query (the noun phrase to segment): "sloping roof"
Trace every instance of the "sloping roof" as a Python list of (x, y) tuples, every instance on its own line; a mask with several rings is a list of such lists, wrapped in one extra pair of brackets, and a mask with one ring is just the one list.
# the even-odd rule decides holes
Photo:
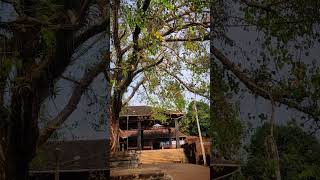
[[(154, 128), (153, 129), (149, 129), (143, 130), (143, 138), (145, 139), (149, 139), (166, 138), (170, 138), (168, 137), (174, 138), (176, 133), (176, 132), (175, 128)], [(137, 137), (138, 135), (138, 131), (136, 130), (121, 130), (120, 132), (120, 136), (121, 138), (132, 137)], [(186, 137), (186, 135), (179, 131), (177, 131), (179, 137)], [(169, 129), (171, 131), (169, 135)]]
[(39, 155), (41, 159), (40, 164), (39, 161), (31, 164), (30, 171), (50, 171), (55, 169), (56, 162), (56, 158), (55, 154), (56, 152), (56, 148), (60, 149), (59, 153), (60, 165), (60, 171), (67, 170), (76, 170), (85, 169), (89, 170), (102, 169), (107, 169), (108, 165), (108, 150), (109, 142), (105, 139), (100, 140), (87, 140), (65, 141), (49, 141), (43, 148)]
[(150, 106), (126, 106), (128, 107), (123, 107), (123, 111), (122, 109), (120, 116), (150, 116), (152, 113), (152, 107)]
[[(125, 116), (151, 116), (153, 112), (154, 108), (150, 106), (126, 106), (128, 107), (123, 107), (123, 109), (120, 114), (120, 116), (124, 117)], [(167, 113), (173, 115), (171, 114), (179, 115), (183, 115), (183, 113), (182, 112), (172, 111), (168, 110)]]

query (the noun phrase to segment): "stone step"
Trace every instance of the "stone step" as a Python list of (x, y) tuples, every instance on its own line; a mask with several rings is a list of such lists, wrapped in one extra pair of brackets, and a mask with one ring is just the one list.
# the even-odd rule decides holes
[(163, 163), (174, 163), (181, 162), (179, 163), (186, 162), (186, 158), (183, 149), (164, 149), (162, 150), (146, 150), (140, 151), (138, 152), (139, 156), (140, 164), (144, 164)]
[(135, 168), (133, 169), (117, 169), (111, 170), (110, 177), (111, 180), (154, 180), (172, 180), (172, 178), (164, 173), (163, 171), (158, 168)]

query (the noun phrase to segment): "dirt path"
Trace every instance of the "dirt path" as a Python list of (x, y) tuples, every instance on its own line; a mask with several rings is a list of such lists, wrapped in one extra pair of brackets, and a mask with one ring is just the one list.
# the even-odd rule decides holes
[(199, 165), (192, 164), (176, 163), (168, 164), (160, 164), (144, 165), (140, 166), (143, 167), (156, 167), (164, 171), (168, 174), (173, 177), (173, 180), (209, 180), (210, 178), (209, 169), (210, 168)]

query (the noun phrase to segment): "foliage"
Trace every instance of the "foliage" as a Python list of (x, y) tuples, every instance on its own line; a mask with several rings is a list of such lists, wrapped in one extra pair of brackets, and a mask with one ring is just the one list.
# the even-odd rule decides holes
[(160, 106), (156, 106), (158, 107), (153, 107), (152, 110), (151, 114), (152, 113), (150, 118), (153, 119), (159, 120), (164, 124), (168, 122), (166, 122), (168, 118), (168, 109), (165, 108)]
[(245, 19), (246, 21), (257, 25), (258, 28), (263, 31), (268, 35), (275, 37), (280, 41), (287, 44), (290, 40), (297, 39), (297, 37), (305, 37), (314, 38), (319, 37), (314, 28), (314, 24), (320, 22), (318, 18), (314, 18), (318, 16), (320, 12), (315, 8), (320, 6), (319, 1), (314, 1), (310, 0), (304, 1), (295, 0), (288, 2), (278, 2), (274, 0), (264, 0), (257, 3), (246, 3), (250, 6), (242, 6), (241, 9), (243, 10)]
[[(67, 99), (66, 105), (58, 112), (46, 122), (41, 122), (42, 118), (48, 116), (49, 112), (43, 113), (42, 105), (48, 102), (49, 98), (55, 92), (55, 85), (62, 77), (66, 69), (70, 67), (74, 61), (73, 55), (80, 50), (82, 50), (85, 43), (94, 36), (103, 32), (107, 29), (108, 24), (103, 12), (99, 6), (107, 7), (107, 4), (95, 1), (42, 0), (38, 1), (21, 1), (7, 1), (8, 14), (16, 17), (7, 17), (11, 20), (0, 22), (0, 109), (1, 121), (0, 132), (0, 174), (11, 180), (19, 179), (28, 179), (28, 164), (35, 156), (39, 147), (45, 143), (52, 136), (58, 136), (55, 132), (66, 120), (69, 116), (76, 108), (82, 96), (95, 77), (102, 73), (105, 69), (106, 61), (99, 62), (85, 72), (78, 82), (69, 77), (63, 77), (73, 83), (75, 87), (71, 87), (71, 98)], [(32, 163), (40, 167), (46, 157), (39, 151), (37, 156)], [(94, 16), (99, 17), (89, 23), (87, 21)]]
[[(239, 107), (234, 104), (230, 102), (232, 96), (228, 96), (232, 90), (232, 83), (227, 82), (233, 82), (229, 79), (223, 77), (224, 73), (222, 68), (215, 64), (211, 68), (211, 77), (213, 77), (211, 80), (211, 89), (210, 93), (212, 98), (210, 106), (212, 107), (210, 111), (210, 131), (213, 142), (214, 148), (216, 148), (220, 151), (222, 156), (227, 159), (239, 160), (239, 154), (241, 145), (241, 141), (244, 133), (244, 127), (243, 123), (240, 119), (239, 110), (238, 112)], [(227, 77), (228, 73), (224, 76)]]
[[(208, 96), (208, 89), (209, 85), (205, 81), (209, 71), (208, 60), (208, 54), (205, 50), (206, 46), (203, 40), (192, 41), (193, 38), (203, 38), (208, 32), (208, 22), (209, 24), (208, 13), (203, 12), (204, 9), (208, 9), (208, 3), (200, 1), (193, 1), (175, 0), (171, 1), (163, 0), (152, 0), (147, 11), (143, 12), (140, 8), (143, 1), (133, 1), (132, 3), (120, 4), (120, 15), (119, 19), (124, 20), (119, 22), (119, 32), (124, 32), (124, 35), (120, 42), (122, 47), (135, 43), (129, 35), (134, 32), (135, 28), (138, 27), (142, 30), (138, 42), (139, 46), (144, 48), (138, 51), (139, 58), (135, 62), (133, 51), (128, 50), (121, 58), (120, 64), (114, 64), (117, 66), (125, 67), (122, 78), (128, 77), (129, 67), (136, 66), (135, 64), (127, 64), (137, 62), (138, 66), (145, 67), (154, 63), (164, 57), (163, 62), (158, 65), (146, 69), (137, 76), (146, 77), (146, 81), (141, 86), (139, 90), (142, 99), (155, 106), (165, 107), (171, 109), (184, 110), (187, 102), (185, 92), (190, 90), (197, 94)], [(183, 78), (183, 74), (190, 74), (191, 81)], [(125, 88), (128, 90), (133, 89), (129, 86)], [(115, 63), (117, 58), (112, 59)], [(183, 15), (181, 19), (180, 15)]]
[(34, 157), (30, 163), (30, 167), (32, 167), (34, 169), (41, 169), (41, 167), (45, 166), (48, 162), (49, 158), (48, 160), (48, 152), (42, 149), (40, 149), (37, 151), (37, 155)]
[(41, 35), (45, 44), (45, 46), (49, 49), (47, 50), (51, 50), (54, 47), (55, 43), (55, 37), (54, 32), (49, 30), (45, 28), (41, 29)]
[[(216, 50), (213, 54), (212, 62), (223, 66), (221, 71), (212, 70), (217, 73), (229, 80), (224, 88), (241, 98), (248, 97), (244, 95), (248, 90), (256, 97), (262, 97), (268, 99), (267, 94), (270, 93), (274, 96), (276, 101), (302, 112), (305, 120), (313, 120), (309, 127), (314, 133), (316, 130), (316, 121), (319, 117), (320, 113), (319, 108), (319, 84), (318, 80), (319, 68), (319, 62), (315, 51), (319, 44), (319, 10), (320, 5), (318, 1), (301, 1), (297, 0), (289, 1), (268, 0), (256, 1), (248, 0), (234, 1), (228, 0), (226, 1), (212, 1), (211, 7), (213, 24), (211, 30), (213, 35), (212, 42)], [(234, 31), (240, 31), (243, 37), (234, 36)], [(223, 59), (218, 52), (224, 55), (228, 59)]]
[[(117, 68), (110, 72), (111, 105), (110, 109), (113, 114), (111, 120), (113, 125), (111, 127), (115, 129), (118, 122), (118, 115), (121, 110), (122, 106), (127, 104), (135, 95), (139, 93), (141, 100), (148, 104), (159, 108), (159, 112), (154, 115), (159, 119), (166, 119), (160, 109), (168, 109), (178, 111), (183, 111), (189, 98), (185, 95), (187, 91), (204, 97), (209, 99), (209, 84), (207, 83), (209, 68), (208, 52), (206, 50), (208, 43), (203, 42), (208, 40), (209, 16), (208, 12), (203, 12), (208, 9), (208, 3), (204, 1), (192, 0), (193, 1), (181, 0), (145, 0), (129, 1), (124, 2), (120, 1), (119, 4), (115, 3), (112, 9), (112, 41), (113, 49), (110, 66)], [(114, 149), (117, 147), (114, 143), (110, 148)], [(116, 130), (114, 130), (114, 137), (116, 142)]]
[[(281, 176), (285, 179), (315, 179), (320, 176), (320, 164), (318, 160), (320, 157), (320, 144), (314, 136), (308, 134), (295, 124), (291, 122), (286, 125), (276, 126), (275, 131), (275, 140), (277, 144), (279, 152)], [(242, 168), (245, 175), (254, 179), (273, 179), (274, 166), (273, 162), (268, 158), (265, 143), (266, 137), (269, 132), (270, 125), (267, 123), (257, 129), (255, 134), (251, 137), (251, 143), (248, 149), (249, 156), (244, 168)]]
[(204, 102), (198, 101), (191, 101), (187, 109), (187, 113), (185, 117), (181, 122), (181, 130), (188, 135), (197, 136), (199, 135), (195, 116), (195, 112), (193, 106), (194, 103), (196, 103), (199, 121), (201, 132), (202, 136), (206, 136), (207, 138), (210, 134), (209, 133), (210, 123), (209, 110), (209, 105)]
[(210, 127), (211, 136), (213, 139), (213, 144), (215, 148), (219, 149), (219, 150), (224, 158), (234, 160), (239, 160), (240, 156), (239, 156), (241, 145), (244, 130), (244, 126), (240, 119), (239, 113), (236, 107), (230, 103), (226, 102), (220, 102), (219, 104), (220, 108), (213, 109)]

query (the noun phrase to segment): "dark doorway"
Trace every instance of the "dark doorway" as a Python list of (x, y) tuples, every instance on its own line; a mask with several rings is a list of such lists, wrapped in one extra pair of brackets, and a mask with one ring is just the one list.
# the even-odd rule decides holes
[(153, 143), (153, 149), (160, 149), (160, 142), (157, 142), (157, 141)]

